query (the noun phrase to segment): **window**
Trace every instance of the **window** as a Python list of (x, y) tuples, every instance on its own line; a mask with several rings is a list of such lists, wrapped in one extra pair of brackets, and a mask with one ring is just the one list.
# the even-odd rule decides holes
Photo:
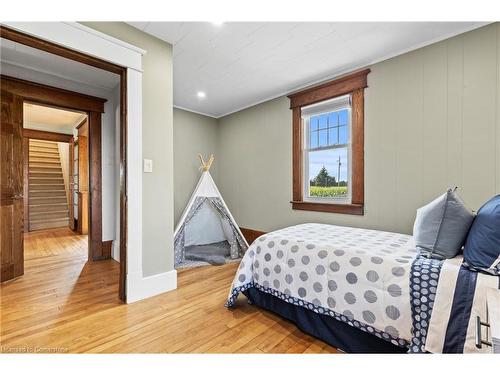
[(367, 85), (368, 69), (289, 96), (293, 113), (293, 193), (292, 208), (297, 209), (363, 215), (364, 211), (364, 136), (363, 126), (364, 90)]
[(304, 143), (303, 147), (304, 153), (304, 174), (303, 179), (304, 183), (303, 200), (322, 202), (350, 203), (351, 190), (350, 177), (351, 173), (350, 166), (350, 145), (351, 99), (348, 95), (302, 108), (302, 122), (304, 137)]

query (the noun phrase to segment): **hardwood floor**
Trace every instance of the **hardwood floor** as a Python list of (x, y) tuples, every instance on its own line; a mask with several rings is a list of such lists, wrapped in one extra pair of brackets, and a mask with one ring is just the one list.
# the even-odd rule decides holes
[(247, 304), (245, 297), (240, 296), (234, 309), (226, 309), (223, 305), (238, 264), (231, 264), (219, 267), (211, 266), (178, 271), (178, 289), (146, 300), (127, 305), (119, 303), (118, 292), (119, 264), (112, 260), (87, 263), (87, 236), (76, 235), (67, 229), (53, 230), (27, 233), (25, 239), (25, 275), (1, 285), (1, 311), (0, 344), (2, 352), (30, 352), (153, 353), (336, 353), (335, 349), (303, 333), (290, 323), (273, 314)]

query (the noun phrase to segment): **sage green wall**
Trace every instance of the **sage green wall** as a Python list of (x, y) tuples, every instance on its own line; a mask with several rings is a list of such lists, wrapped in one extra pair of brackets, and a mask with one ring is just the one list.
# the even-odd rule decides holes
[(477, 209), (486, 200), (500, 191), (500, 30), (497, 23), (482, 28), (377, 64), (371, 67), (365, 97), (365, 190), (366, 212), (364, 216), (343, 215), (292, 210), (290, 206), (292, 178), (291, 131), (291, 113), (288, 99), (283, 97), (264, 103), (219, 119), (218, 177), (220, 190), (240, 226), (266, 231), (304, 222), (316, 222), (372, 228), (407, 233), (411, 233), (416, 210), (450, 186), (460, 186), (460, 194), (471, 208)]
[(206, 161), (211, 153), (216, 157), (210, 172), (216, 183), (218, 178), (217, 174), (219, 161), (217, 155), (218, 137), (217, 126), (217, 120), (213, 118), (174, 108), (173, 114), (174, 128), (174, 221), (176, 225), (200, 177), (200, 162), (197, 154), (201, 153)]
[(143, 275), (148, 276), (173, 270), (173, 214), (174, 210), (173, 195), (173, 88), (172, 65), (172, 49), (171, 45), (122, 22), (85, 22), (84, 25), (139, 47), (147, 51), (143, 58), (143, 74), (142, 79), (143, 101), (143, 158), (153, 159), (153, 173), (143, 173)]

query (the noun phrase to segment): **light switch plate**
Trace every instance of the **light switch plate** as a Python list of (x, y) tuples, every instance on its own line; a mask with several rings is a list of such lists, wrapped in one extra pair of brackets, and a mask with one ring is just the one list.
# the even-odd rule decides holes
[(153, 163), (151, 159), (144, 159), (143, 162), (143, 169), (144, 173), (151, 173), (153, 170)]

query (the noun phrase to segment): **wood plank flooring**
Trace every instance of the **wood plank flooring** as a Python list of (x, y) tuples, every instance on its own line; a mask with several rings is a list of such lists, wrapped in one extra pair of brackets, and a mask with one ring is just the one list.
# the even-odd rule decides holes
[(233, 264), (217, 267), (211, 266), (182, 270), (178, 273), (178, 289), (146, 300), (127, 305), (121, 304), (118, 298), (119, 265), (115, 261), (87, 262), (87, 236), (76, 235), (68, 229), (53, 230), (28, 233), (25, 238), (25, 276), (1, 285), (0, 347), (2, 352), (97, 353), (320, 353), (336, 353), (334, 348), (301, 332), (292, 324), (273, 314), (247, 304), (245, 297), (240, 296), (234, 309), (226, 309), (223, 305), (238, 264)]

